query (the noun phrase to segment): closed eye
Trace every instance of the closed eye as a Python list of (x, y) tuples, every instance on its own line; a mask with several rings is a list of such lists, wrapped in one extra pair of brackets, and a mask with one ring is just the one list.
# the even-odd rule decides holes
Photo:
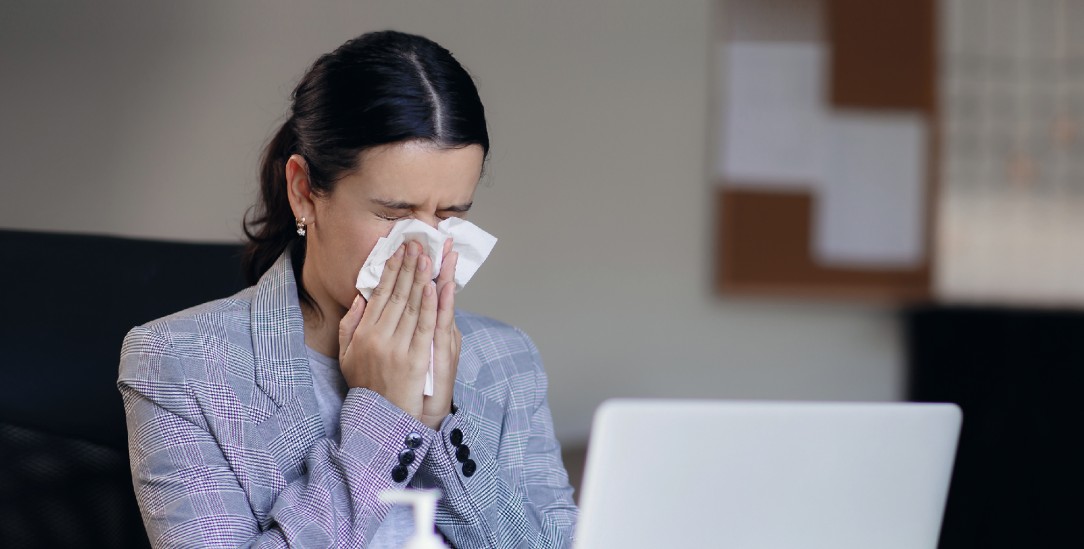
[(391, 221), (398, 221), (409, 216), (386, 215), (381, 213), (376, 213), (375, 215), (380, 218), (384, 220)]

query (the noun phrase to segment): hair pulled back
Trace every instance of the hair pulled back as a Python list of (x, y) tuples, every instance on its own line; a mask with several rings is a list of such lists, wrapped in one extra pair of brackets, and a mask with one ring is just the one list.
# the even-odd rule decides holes
[[(442, 148), (457, 148), (478, 144), (488, 156), (489, 142), (483, 107), (472, 79), (449, 51), (425, 37), (393, 31), (365, 33), (317, 59), (293, 90), (290, 116), (266, 146), (260, 162), (260, 192), (258, 201), (248, 212), (242, 227), (247, 237), (243, 265), (248, 284), (254, 284), (289, 246), (293, 246), (292, 258), (298, 273), (304, 256), (304, 238), (297, 236), (294, 217), (288, 199), (284, 165), (292, 154), (305, 158), (311, 190), (320, 197), (329, 194), (338, 180), (358, 169), (359, 153), (376, 146), (422, 139)], [(310, 300), (299, 284), (299, 293), (303, 303)]]

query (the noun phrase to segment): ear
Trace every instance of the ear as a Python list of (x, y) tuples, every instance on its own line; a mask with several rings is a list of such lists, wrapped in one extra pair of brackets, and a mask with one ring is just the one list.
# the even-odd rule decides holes
[(307, 225), (315, 220), (315, 208), (305, 159), (301, 155), (294, 154), (289, 157), (285, 166), (286, 189), (290, 205), (295, 218), (299, 220), (304, 216)]

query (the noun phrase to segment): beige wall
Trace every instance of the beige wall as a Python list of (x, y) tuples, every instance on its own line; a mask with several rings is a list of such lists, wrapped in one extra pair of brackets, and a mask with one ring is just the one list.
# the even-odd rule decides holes
[(657, 2), (600, 1), (512, 2), (383, 1), (379, 2), (221, 2), (37, 2), (0, 6), (1, 148), (4, 156), (0, 216), (1, 227), (106, 233), (188, 240), (233, 241), (255, 188), (255, 164), (261, 144), (280, 121), (293, 83), (317, 55), (364, 31), (393, 28), (427, 35), (451, 49), (476, 77), (488, 112), (494, 148), (486, 187), (479, 189), (473, 220), (501, 238), (493, 256), (462, 296), (461, 305), (524, 327), (541, 348), (551, 379), (550, 399), (560, 438), (574, 442), (586, 438), (592, 410), (606, 396), (649, 396), (889, 400), (903, 395), (901, 344), (897, 319), (886, 309), (842, 304), (718, 298), (710, 290), (709, 92), (713, 11), (707, 1)]

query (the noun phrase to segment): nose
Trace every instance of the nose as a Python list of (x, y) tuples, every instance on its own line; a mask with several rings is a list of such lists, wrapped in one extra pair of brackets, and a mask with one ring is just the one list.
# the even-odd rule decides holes
[(427, 213), (417, 212), (414, 217), (419, 220), (434, 228), (435, 228), (440, 221), (440, 219), (436, 216), (435, 212), (431, 213)]

